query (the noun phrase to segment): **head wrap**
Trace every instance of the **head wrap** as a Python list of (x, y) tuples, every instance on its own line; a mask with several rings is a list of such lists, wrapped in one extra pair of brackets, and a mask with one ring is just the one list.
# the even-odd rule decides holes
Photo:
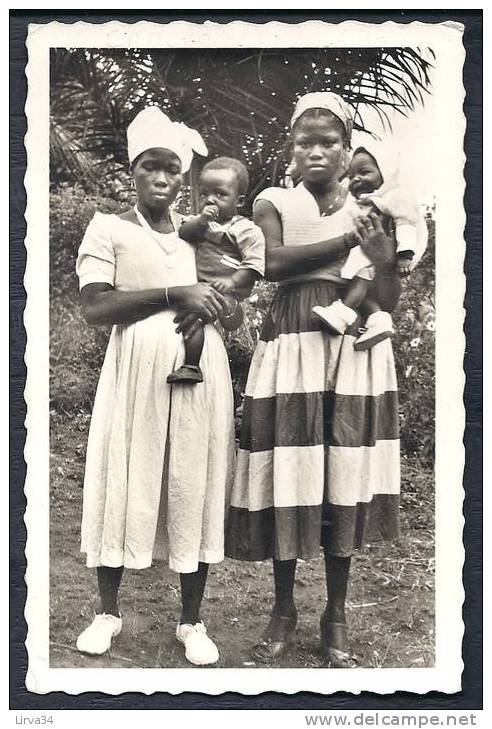
[(354, 116), (354, 112), (352, 108), (343, 98), (336, 94), (331, 92), (313, 92), (306, 94), (298, 99), (297, 103), (292, 116), (290, 124), (291, 128), (304, 112), (310, 109), (324, 109), (329, 111), (339, 119), (343, 124), (348, 141), (350, 142), (353, 126)]
[(144, 151), (154, 148), (164, 148), (173, 152), (180, 158), (183, 174), (189, 170), (193, 156), (194, 151), (203, 156), (207, 156), (208, 150), (200, 134), (196, 130), (189, 128), (185, 124), (171, 121), (168, 116), (155, 106), (151, 106), (140, 111), (130, 124), (127, 131), (128, 149), (130, 164)]

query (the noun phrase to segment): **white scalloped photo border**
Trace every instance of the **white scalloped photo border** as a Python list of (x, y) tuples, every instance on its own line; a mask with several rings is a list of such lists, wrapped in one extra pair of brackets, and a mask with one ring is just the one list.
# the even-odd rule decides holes
[[(29, 127), (25, 140), (28, 161), (25, 182), (27, 194), (27, 262), (25, 276), (27, 299), (24, 319), (27, 332), (26, 365), (28, 370), (25, 394), (27, 404), (25, 460), (27, 464), (25, 521), (27, 529), (27, 599), (26, 606), (28, 665), (26, 684), (30, 692), (64, 691), (73, 695), (92, 690), (115, 694), (134, 690), (148, 695), (159, 690), (173, 694), (191, 690), (216, 695), (229, 690), (251, 695), (273, 690), (290, 694), (305, 690), (324, 694), (340, 691), (387, 694), (400, 690), (422, 693), (430, 691), (455, 692), (461, 689), (463, 621), (463, 487), (465, 410), (463, 405), (465, 336), (463, 332), (465, 281), (463, 270), (465, 253), (464, 228), (464, 93), (462, 71), (465, 55), (462, 42), (463, 26), (453, 22), (437, 24), (416, 22), (371, 24), (351, 20), (336, 24), (315, 20), (294, 24), (275, 22), (260, 24), (236, 21), (224, 24), (177, 21), (170, 23), (53, 23), (29, 26), (26, 113)], [(436, 248), (436, 660), (433, 668), (332, 670), (294, 669), (143, 669), (54, 669), (49, 667), (49, 312), (49, 49), (53, 47), (251, 48), (368, 47), (391, 46), (431, 47), (436, 55), (434, 90), (440, 133), (437, 141), (445, 152), (438, 174), (436, 227), (439, 244)]]

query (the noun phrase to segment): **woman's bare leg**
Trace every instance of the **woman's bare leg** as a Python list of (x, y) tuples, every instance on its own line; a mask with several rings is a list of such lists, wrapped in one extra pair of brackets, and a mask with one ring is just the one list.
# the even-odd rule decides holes
[(275, 601), (271, 617), (259, 643), (252, 648), (252, 656), (255, 660), (266, 663), (273, 661), (280, 657), (294, 642), (297, 614), (293, 596), (295, 575), (297, 560), (273, 560), (275, 588)]
[(338, 668), (352, 668), (356, 667), (356, 662), (350, 652), (347, 631), (345, 610), (347, 590), (350, 570), (351, 558), (338, 557), (330, 555), (325, 548), (325, 561), (327, 588), (327, 607), (320, 620), (321, 636), (321, 646), (329, 667)]
[(200, 621), (199, 615), (208, 573), (208, 563), (199, 562), (199, 566), (197, 571), (193, 573), (180, 573), (182, 611), (180, 621), (181, 624), (189, 624), (194, 625)]
[(327, 593), (327, 609), (326, 614), (329, 622), (345, 623), (346, 619), (345, 613), (346, 599), (350, 569), (351, 561), (351, 557), (338, 557), (328, 554), (325, 549), (325, 562)]
[(287, 617), (294, 617), (297, 613), (293, 596), (295, 576), (297, 560), (273, 560), (273, 564), (275, 587), (275, 601), (273, 613)]
[(100, 612), (113, 615), (116, 617), (120, 617), (118, 601), (118, 594), (123, 572), (123, 566), (116, 568), (102, 566), (97, 568), (97, 574), (100, 599)]

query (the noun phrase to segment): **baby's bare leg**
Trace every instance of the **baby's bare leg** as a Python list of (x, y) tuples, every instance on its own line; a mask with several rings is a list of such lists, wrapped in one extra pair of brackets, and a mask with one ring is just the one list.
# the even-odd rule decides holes
[(389, 312), (393, 311), (397, 304), (401, 293), (401, 280), (394, 266), (385, 266), (377, 269), (375, 278), (372, 284), (369, 296), (373, 301), (377, 301), (381, 310)]
[(368, 295), (360, 305), (360, 311), (362, 315), (366, 318), (371, 314), (381, 311), (381, 307), (376, 299)]
[(185, 338), (184, 344), (185, 348), (185, 365), (197, 366), (198, 368), (203, 348), (204, 340), (204, 332), (203, 327), (199, 327), (189, 338)]
[(371, 282), (371, 281), (364, 279), (355, 277), (350, 283), (343, 299), (343, 303), (347, 306), (352, 309), (358, 310), (359, 308), (366, 298)]

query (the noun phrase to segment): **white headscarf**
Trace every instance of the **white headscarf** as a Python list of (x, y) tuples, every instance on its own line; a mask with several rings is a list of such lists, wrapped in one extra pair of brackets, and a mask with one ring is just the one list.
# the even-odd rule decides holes
[(127, 131), (128, 153), (130, 163), (146, 150), (154, 148), (163, 148), (168, 149), (175, 153), (180, 159), (183, 173), (187, 172), (191, 165), (194, 151), (203, 156), (208, 156), (208, 150), (199, 132), (186, 126), (185, 124), (171, 121), (168, 116), (155, 106), (151, 106), (140, 111), (130, 124)]
[(312, 92), (306, 94), (298, 99), (295, 109), (291, 118), (290, 126), (292, 128), (301, 115), (310, 109), (326, 109), (336, 116), (343, 124), (348, 141), (350, 142), (353, 126), (354, 116), (354, 112), (352, 108), (343, 98), (336, 94), (331, 92)]

